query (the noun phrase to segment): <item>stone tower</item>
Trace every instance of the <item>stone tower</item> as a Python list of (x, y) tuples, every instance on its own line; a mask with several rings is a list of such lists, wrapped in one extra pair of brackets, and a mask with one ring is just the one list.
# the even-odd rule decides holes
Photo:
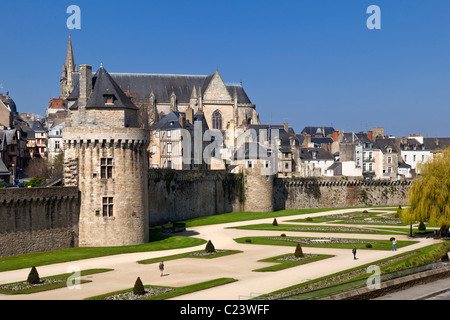
[(274, 175), (270, 169), (264, 167), (264, 161), (259, 160), (254, 162), (254, 167), (244, 169), (245, 200), (244, 207), (244, 211), (249, 212), (274, 212), (274, 199), (273, 195), (274, 183)]
[(78, 100), (69, 109), (69, 115), (63, 135), (65, 151), (65, 168), (64, 177), (66, 186), (78, 186), (80, 194), (79, 246), (118, 246), (144, 243), (148, 241), (148, 157), (147, 152), (150, 136), (148, 130), (138, 127), (138, 109), (124, 93), (102, 65), (94, 76), (92, 76), (92, 66), (80, 65), (79, 88)]
[(63, 64), (60, 82), (61, 86), (61, 94), (60, 99), (66, 99), (72, 91), (74, 89), (74, 85), (73, 72), (78, 72), (78, 68), (75, 63), (73, 51), (72, 46), (71, 36), (69, 34), (69, 39), (66, 57), (65, 63)]

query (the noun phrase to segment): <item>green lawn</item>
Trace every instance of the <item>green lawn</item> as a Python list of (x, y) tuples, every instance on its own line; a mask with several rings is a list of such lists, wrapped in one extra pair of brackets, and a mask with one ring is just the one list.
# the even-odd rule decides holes
[(261, 272), (270, 272), (282, 270), (288, 268), (294, 267), (300, 265), (313, 262), (324, 259), (329, 258), (334, 256), (332, 255), (314, 255), (314, 256), (306, 254), (305, 259), (298, 261), (285, 261), (279, 260), (289, 256), (293, 256), (293, 254), (286, 254), (282, 255), (265, 259), (259, 261), (263, 262), (267, 262), (276, 263), (275, 265), (270, 266), (254, 270), (252, 271)]
[(186, 227), (190, 227), (225, 223), (243, 221), (276, 217), (288, 216), (321, 212), (324, 212), (334, 210), (338, 210), (338, 208), (327, 208), (325, 209), (309, 209), (287, 210), (283, 210), (272, 212), (263, 213), (243, 212), (236, 212), (226, 213), (222, 214), (196, 218), (183, 221), (178, 221), (186, 223)]
[[(352, 249), (354, 246), (358, 249), (379, 250), (392, 250), (392, 242), (388, 240), (353, 239), (349, 239), (333, 238), (343, 242), (344, 243), (330, 242), (320, 242), (308, 244), (309, 243), (301, 243), (301, 246), (310, 247), (339, 248), (345, 248)], [(234, 239), (237, 243), (268, 245), (274, 245), (295, 246), (298, 244), (294, 240), (301, 241), (307, 239), (303, 237), (279, 237), (261, 236), (259, 237), (245, 237)], [(397, 248), (401, 248), (416, 243), (416, 241), (397, 241)], [(366, 248), (366, 243), (373, 242), (371, 248)], [(328, 238), (310, 238), (309, 239), (319, 240)], [(353, 240), (359, 241), (361, 243), (352, 243)]]
[[(144, 288), (169, 288), (174, 290), (169, 292), (168, 292), (155, 296), (144, 299), (142, 300), (162, 300), (181, 295), (205, 289), (217, 286), (223, 285), (237, 281), (236, 279), (230, 278), (221, 278), (196, 284), (182, 287), (166, 287), (146, 285), (145, 284)], [(110, 296), (118, 295), (124, 293), (128, 292), (133, 291), (133, 287), (129, 289), (123, 290), (109, 293), (85, 299), (86, 300), (102, 300)]]
[[(74, 273), (67, 273), (63, 274), (46, 277), (41, 278), (40, 277), (41, 281), (48, 280), (58, 281), (56, 282), (45, 285), (35, 286), (19, 290), (6, 289), (5, 287), (10, 287), (8, 288), (16, 287), (19, 285), (28, 284), (26, 280), (19, 282), (4, 284), (0, 284), (0, 294), (7, 294), (11, 295), (16, 294), (28, 294), (60, 288), (67, 286), (67, 281), (70, 276), (74, 275)], [(111, 271), (114, 269), (89, 269), (80, 271), (80, 276), (92, 275), (93, 274)], [(90, 280), (80, 280), (80, 284), (84, 283), (91, 282)]]
[(250, 225), (234, 227), (229, 227), (231, 228), (249, 230), (261, 230), (278, 231), (301, 232), (312, 232), (335, 233), (349, 233), (372, 234), (392, 234), (392, 232), (381, 229), (374, 229), (351, 227), (328, 226), (324, 225), (302, 225), (282, 224), (278, 224), (276, 227), (272, 224), (253, 224), (255, 225)]
[(138, 245), (110, 247), (80, 247), (44, 252), (20, 255), (0, 258), (0, 272), (5, 271), (26, 268), (30, 268), (33, 266), (40, 266), (92, 258), (126, 253), (158, 251), (180, 248), (191, 247), (205, 244), (206, 240), (191, 237), (175, 236), (169, 236), (151, 232), (151, 242)]
[[(235, 250), (226, 250), (216, 249), (216, 253), (212, 254), (204, 255), (194, 255), (197, 253), (204, 253), (205, 251), (206, 250), (202, 250), (185, 253), (168, 256), (148, 259), (137, 261), (138, 263), (142, 264), (146, 264), (157, 263), (161, 261), (168, 261), (178, 259), (186, 258), (207, 259), (211, 259), (220, 257), (233, 254), (242, 252), (243, 251)], [(225, 252), (220, 252), (223, 251)]]

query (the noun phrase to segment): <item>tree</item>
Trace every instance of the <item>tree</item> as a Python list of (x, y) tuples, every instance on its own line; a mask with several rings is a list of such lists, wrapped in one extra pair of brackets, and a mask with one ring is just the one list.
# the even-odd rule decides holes
[(216, 251), (214, 246), (211, 241), (212, 240), (209, 240), (206, 246), (205, 251), (208, 253), (212, 253)]
[(274, 218), (272, 225), (274, 226), (278, 226), (278, 223), (276, 218)]
[(28, 283), (33, 284), (39, 284), (40, 282), (40, 278), (38, 273), (35, 267), (36, 266), (33, 266), (28, 276), (27, 281)]
[(402, 218), (405, 223), (410, 224), (415, 222), (428, 220), (432, 223), (438, 224), (440, 227), (439, 235), (442, 237), (446, 235), (449, 229), (450, 221), (450, 148), (447, 148), (440, 153), (437, 153), (431, 160), (419, 166), (422, 174), (414, 180), (408, 192), (408, 202), (410, 207), (403, 210)]
[(145, 293), (145, 289), (141, 280), (139, 276), (136, 281), (133, 289), (133, 293), (136, 295), (144, 295)]
[(296, 258), (297, 257), (298, 258), (299, 257), (303, 257), (304, 255), (301, 247), (299, 243), (297, 243), (296, 249), (294, 254)]

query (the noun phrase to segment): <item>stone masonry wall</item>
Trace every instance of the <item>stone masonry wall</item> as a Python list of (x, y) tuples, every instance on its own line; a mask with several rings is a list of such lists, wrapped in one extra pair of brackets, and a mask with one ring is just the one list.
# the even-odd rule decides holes
[(312, 208), (331, 208), (352, 207), (375, 206), (396, 206), (406, 204), (406, 196), (411, 183), (410, 181), (403, 182), (399, 181), (388, 182), (376, 181), (371, 182), (351, 181), (316, 181), (312, 180), (308, 181), (295, 179), (275, 179), (273, 196), (274, 198), (274, 210)]
[(152, 169), (149, 172), (148, 184), (149, 182), (149, 219), (150, 225), (154, 225), (211, 215), (224, 213), (241, 211), (242, 189), (242, 175), (227, 174), (222, 171), (208, 171), (202, 172), (171, 170)]
[(78, 246), (79, 197), (77, 188), (71, 187), (51, 187), (49, 188), (34, 188), (0, 189), (0, 257), (75, 247)]

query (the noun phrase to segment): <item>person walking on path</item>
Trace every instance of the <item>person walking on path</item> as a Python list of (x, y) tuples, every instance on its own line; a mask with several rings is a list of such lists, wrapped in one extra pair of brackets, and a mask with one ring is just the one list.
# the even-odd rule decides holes
[(161, 274), (160, 275), (162, 278), (164, 271), (164, 263), (162, 260), (159, 265), (159, 269)]
[(354, 260), (358, 259), (356, 257), (356, 252), (357, 250), (355, 246), (352, 250), (352, 252), (354, 256)]
[(396, 249), (397, 240), (394, 238), (392, 242), (393, 244), (392, 250), (395, 251), (396, 251), (397, 247)]

